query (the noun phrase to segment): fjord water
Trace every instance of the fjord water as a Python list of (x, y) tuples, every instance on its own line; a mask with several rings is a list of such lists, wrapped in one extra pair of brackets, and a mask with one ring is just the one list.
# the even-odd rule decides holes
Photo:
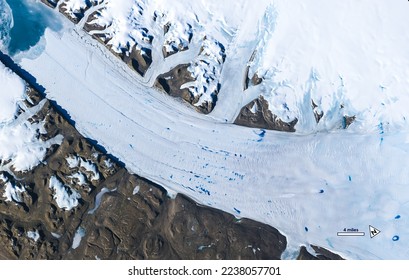
[(56, 14), (52, 12), (52, 10), (38, 1), (32, 0), (0, 0), (1, 29), (0, 40), (3, 41), (3, 50), (8, 52), (12, 56), (20, 52), (26, 51), (40, 42), (41, 37), (43, 36), (46, 28), (48, 27), (54, 30), (58, 30), (62, 28), (61, 23), (58, 19)]

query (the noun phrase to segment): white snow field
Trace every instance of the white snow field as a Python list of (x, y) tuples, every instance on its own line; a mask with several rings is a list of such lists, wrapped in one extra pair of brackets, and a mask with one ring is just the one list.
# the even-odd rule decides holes
[(24, 186), (20, 186), (12, 184), (7, 177), (6, 177), (2, 174), (0, 174), (0, 181), (2, 181), (5, 187), (4, 193), (3, 194), (3, 198), (4, 196), (6, 202), (10, 202), (13, 201), (17, 203), (22, 202), (21, 193), (23, 193), (27, 190)]
[(64, 209), (68, 211), (78, 206), (79, 201), (77, 200), (81, 198), (81, 197), (79, 193), (73, 189), (68, 186), (65, 186), (57, 177), (53, 176), (51, 176), (49, 184), (49, 188), (53, 190), (54, 194), (53, 193), (53, 198), (55, 199), (57, 204), (59, 208)]
[[(60, 144), (63, 136), (59, 135), (47, 141), (40, 140), (40, 134), (45, 132), (42, 122), (36, 123), (31, 123), (27, 120), (39, 111), (45, 103), (43, 102), (29, 109), (22, 100), (27, 98), (25, 93), (26, 87), (24, 82), (1, 63), (0, 64), (0, 171), (13, 169), (15, 171), (24, 172), (30, 170), (39, 164), (44, 158), (49, 147), (54, 144)], [(22, 113), (18, 113), (21, 109)]]
[(0, 113), (0, 124), (3, 124), (9, 122), (14, 118), (16, 114), (18, 109), (17, 102), (25, 99), (25, 85), (21, 79), (10, 70), (0, 63), (0, 80), (1, 84)]
[(40, 237), (40, 235), (38, 231), (39, 230), (34, 230), (36, 231), (28, 231), (27, 233), (27, 237), (31, 239), (35, 242), (37, 242)]
[(58, 5), (64, 5), (62, 9), (69, 17), (74, 18), (76, 17), (75, 14), (87, 8), (89, 4), (97, 4), (102, 1), (98, 0), (89, 0), (91, 1), (85, 0), (64, 0)]
[[(45, 35), (46, 49), (35, 59), (23, 59), (21, 63), (47, 90), (47, 97), (55, 100), (68, 111), (81, 134), (93, 139), (125, 163), (128, 169), (169, 189), (186, 194), (200, 203), (216, 207), (241, 217), (248, 217), (274, 226), (287, 237), (289, 245), (283, 257), (293, 259), (301, 244), (317, 244), (352, 259), (409, 259), (409, 137), (407, 124), (409, 84), (409, 34), (405, 29), (409, 24), (409, 5), (407, 1), (361, 0), (330, 1), (326, 0), (282, 1), (237, 1), (217, 1), (177, 1), (169, 13), (177, 20), (181, 12), (194, 13), (202, 27), (200, 34), (206, 34), (222, 43), (226, 49), (226, 58), (220, 77), (221, 87), (216, 108), (209, 116), (201, 115), (188, 106), (152, 88), (155, 77), (179, 64), (192, 61), (199, 53), (200, 44), (190, 44), (189, 49), (164, 59), (155, 59), (155, 54), (161, 53), (162, 44), (153, 43), (154, 62), (143, 79), (133, 72), (100, 44), (64, 19), (67, 28), (58, 33), (48, 30)], [(241, 108), (260, 94), (265, 95), (274, 113), (284, 118), (300, 118), (294, 134), (241, 127), (231, 124)], [(257, 55), (250, 65), (251, 71), (265, 74), (265, 82), (243, 92), (243, 80), (246, 67), (254, 50)], [(354, 228), (367, 233), (364, 237), (337, 237), (337, 232), (345, 228)], [(317, 125), (311, 111), (311, 97), (325, 114), (323, 120)], [(344, 115), (356, 115), (356, 121), (346, 130), (338, 129), (340, 118)], [(369, 224), (381, 230), (379, 235), (371, 239), (368, 232)], [(202, 8), (189, 9), (193, 2)]]

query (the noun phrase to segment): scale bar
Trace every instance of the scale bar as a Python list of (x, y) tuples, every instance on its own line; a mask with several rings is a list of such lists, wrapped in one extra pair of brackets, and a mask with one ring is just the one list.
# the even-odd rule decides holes
[(337, 236), (365, 236), (365, 232), (337, 232)]

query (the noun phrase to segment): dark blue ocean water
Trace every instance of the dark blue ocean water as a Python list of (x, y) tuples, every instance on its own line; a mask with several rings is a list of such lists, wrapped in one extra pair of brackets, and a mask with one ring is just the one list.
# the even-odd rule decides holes
[(10, 7), (12, 12), (12, 16), (14, 24), (9, 33), (8, 51), (11, 56), (21, 51), (26, 51), (31, 47), (36, 45), (44, 34), (46, 28), (48, 27), (54, 30), (58, 30), (62, 28), (62, 26), (57, 14), (43, 4), (34, 0), (5, 0)]

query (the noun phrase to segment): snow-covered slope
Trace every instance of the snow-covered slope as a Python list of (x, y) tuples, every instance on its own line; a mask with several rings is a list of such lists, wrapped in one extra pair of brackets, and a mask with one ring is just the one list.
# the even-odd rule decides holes
[[(255, 57), (250, 63), (250, 78), (255, 73), (264, 79), (259, 90), (269, 101), (270, 109), (283, 120), (289, 121), (295, 118), (299, 120), (295, 128), (301, 132), (308, 132), (338, 128), (344, 115), (356, 116), (356, 122), (349, 128), (358, 131), (376, 130), (380, 123), (397, 128), (407, 125), (409, 97), (409, 58), (407, 48), (409, 41), (409, 35), (407, 31), (408, 16), (408, 3), (402, 0), (392, 4), (385, 1), (308, 1), (274, 1), (274, 5), (267, 10), (259, 30), (260, 42), (255, 50)], [(312, 101), (317, 105), (316, 110), (323, 113), (323, 117), (317, 125), (312, 112)]]
[(62, 140), (58, 136), (47, 141), (41, 141), (40, 136), (44, 131), (43, 123), (28, 120), (42, 107), (43, 103), (30, 108), (26, 102), (22, 102), (27, 99), (25, 83), (15, 74), (0, 62), (0, 156), (0, 171), (12, 169), (19, 172), (24, 172), (30, 170), (41, 162), (46, 154), (47, 148), (54, 144), (59, 144)]
[[(363, 1), (261, 1), (256, 5), (244, 0), (221, 6), (218, 1), (176, 1), (172, 20), (184, 22), (180, 11), (194, 11), (200, 20), (202, 31), (223, 44), (226, 56), (219, 80), (221, 84), (217, 105), (210, 115), (204, 116), (151, 88), (155, 77), (183, 63), (194, 61), (199, 55), (200, 44), (163, 59), (160, 32), (154, 33), (152, 43), (153, 63), (144, 77), (139, 76), (85, 33), (69, 24), (63, 34), (46, 31), (46, 49), (36, 60), (24, 59), (22, 63), (48, 90), (47, 95), (68, 110), (82, 134), (94, 139), (126, 163), (129, 169), (174, 191), (185, 193), (202, 203), (217, 207), (240, 216), (253, 218), (275, 226), (287, 236), (290, 245), (285, 257), (291, 258), (300, 244), (319, 244), (350, 258), (408, 258), (409, 174), (408, 128), (406, 122), (406, 112), (409, 65), (405, 47), (409, 45), (409, 36), (404, 29), (409, 22), (407, 2)], [(264, 96), (274, 114), (285, 120), (298, 119), (295, 134), (240, 127), (231, 124), (241, 108), (260, 95)], [(341, 238), (335, 234), (347, 227), (366, 231), (370, 223), (383, 231), (378, 237)], [(253, 85), (244, 91), (243, 86), (247, 65), (250, 77), (255, 73), (263, 79), (259, 85)], [(347, 130), (338, 130), (345, 115), (357, 117)], [(159, 11), (159, 0), (145, 7)], [(313, 110), (324, 115), (317, 125)]]
[[(144, 77), (147, 73), (145, 80), (153, 83), (158, 75), (170, 70), (168, 65), (162, 61), (182, 51), (191, 53), (184, 57), (184, 63), (191, 63), (188, 72), (197, 85), (191, 83), (188, 87), (191, 96), (182, 97), (203, 113), (209, 113), (215, 105), (220, 86), (220, 73), (222, 61), (213, 61), (213, 57), (206, 57), (211, 54), (205, 52), (210, 50), (216, 51), (215, 55), (224, 55), (224, 45), (231, 43), (235, 33), (244, 18), (234, 16), (242, 10), (246, 10), (249, 4), (238, 2), (225, 7), (215, 9), (215, 4), (207, 1), (177, 2), (170, 4), (166, 1), (126, 0), (95, 0), (91, 1), (79, 0), (40, 0), (46, 4), (64, 13), (69, 19), (78, 24), (77, 28), (85, 28), (90, 34), (104, 43), (112, 51), (121, 58), (132, 68)], [(211, 44), (218, 46), (222, 49), (209, 48)], [(173, 57), (172, 60), (179, 61)], [(173, 67), (178, 65), (173, 63)]]
[(25, 84), (17, 75), (13, 74), (10, 70), (0, 63), (0, 82), (1, 86), (0, 111), (0, 124), (6, 123), (14, 119), (18, 109), (18, 102), (23, 100), (26, 98), (25, 91)]
[[(158, 75), (182, 63), (193, 64), (188, 69), (195, 80), (194, 87), (190, 87), (192, 105), (206, 107), (205, 103), (212, 103), (210, 112), (218, 100), (223, 104), (213, 115), (218, 118), (233, 121), (243, 106), (261, 95), (268, 103), (269, 110), (281, 120), (288, 123), (296, 119), (295, 131), (306, 133), (342, 128), (346, 117), (356, 118), (349, 129), (376, 131), (378, 124), (400, 127), (407, 124), (405, 106), (409, 100), (406, 90), (409, 83), (406, 67), (408, 60), (405, 50), (409, 40), (405, 32), (405, 2), (385, 7), (384, 1), (372, 2), (368, 0), (353, 5), (349, 2), (293, 1), (261, 1), (256, 10), (244, 1), (235, 1), (225, 5), (219, 5), (210, 1), (177, 2), (170, 5), (165, 1), (125, 0), (115, 1), (107, 0), (102, 3), (95, 1), (91, 4), (100, 4), (95, 14), (88, 23), (100, 27), (89, 34), (101, 35), (115, 53), (127, 55), (135, 49), (152, 58), (142, 72), (149, 71), (145, 80), (151, 81)], [(200, 62), (202, 50), (208, 41), (214, 41), (227, 50), (227, 59), (232, 61), (227, 69), (212, 64)], [(243, 92), (242, 87), (246, 66), (249, 66), (248, 79), (256, 74), (262, 81), (260, 85)], [(193, 52), (194, 59), (182, 53), (175, 62), (163, 60), (163, 52), (172, 54), (189, 49)], [(66, 6), (78, 6), (78, 0), (65, 0)], [(249, 39), (256, 30), (256, 38)], [(236, 56), (240, 57), (241, 65), (237, 61)], [(316, 115), (322, 116), (318, 121)]]
[(78, 20), (82, 18), (84, 12), (92, 6), (98, 4), (103, 1), (101, 0), (63, 0), (58, 3), (59, 5), (60, 10), (67, 14), (71, 19)]

